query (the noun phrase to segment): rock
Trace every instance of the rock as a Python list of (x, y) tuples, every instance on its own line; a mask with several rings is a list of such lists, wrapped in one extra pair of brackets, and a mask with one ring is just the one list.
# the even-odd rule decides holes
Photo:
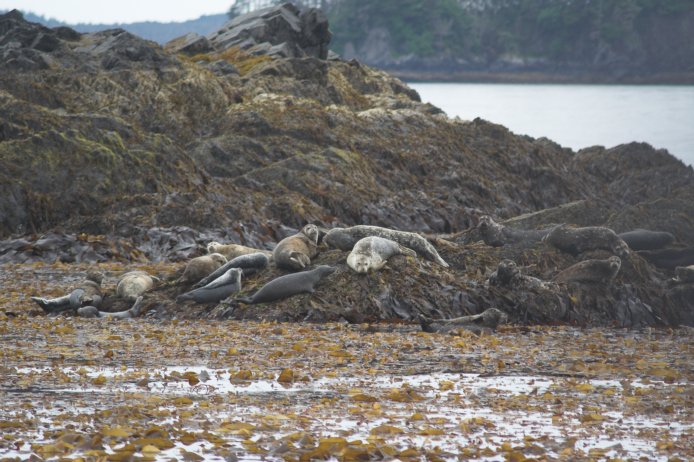
[(208, 36), (209, 42), (218, 52), (233, 47), (238, 47), (253, 54), (264, 54), (289, 58), (313, 57), (324, 60), (328, 58), (328, 47), (331, 37), (326, 16), (322, 11), (312, 8), (302, 12), (290, 3), (254, 11), (237, 17), (228, 22), (218, 31)]
[(164, 48), (171, 53), (183, 53), (193, 55), (207, 53), (213, 50), (212, 46), (207, 38), (196, 33), (192, 32), (184, 36), (171, 40), (164, 45)]

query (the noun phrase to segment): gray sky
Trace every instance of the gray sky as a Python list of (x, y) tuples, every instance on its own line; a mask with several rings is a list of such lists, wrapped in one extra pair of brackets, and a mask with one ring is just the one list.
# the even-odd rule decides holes
[(30, 12), (69, 23), (127, 23), (151, 20), (160, 22), (183, 21), (196, 18), (203, 15), (225, 13), (235, 0), (200, 0), (196, 1), (170, 0), (119, 0), (106, 2), (90, 0), (0, 0), (0, 10), (11, 9), (17, 9)]

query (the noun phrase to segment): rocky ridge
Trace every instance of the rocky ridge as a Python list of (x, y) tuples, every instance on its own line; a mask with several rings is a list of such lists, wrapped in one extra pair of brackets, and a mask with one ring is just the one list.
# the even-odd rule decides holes
[[(451, 120), (397, 79), (353, 61), (326, 60), (328, 28), (317, 11), (302, 12), (286, 4), (253, 18), (237, 19), (196, 47), (181, 47), (184, 38), (164, 48), (118, 29), (83, 35), (65, 28), (51, 29), (27, 22), (15, 11), (0, 17), (0, 90), (0, 237), (0, 263), (140, 261), (176, 262), (202, 253), (210, 240), (233, 242), (265, 249), (307, 223), (328, 227), (369, 224), (425, 233), (452, 267), (448, 269), (410, 257), (395, 257), (382, 272), (364, 277), (348, 271), (344, 252), (324, 248), (315, 263), (336, 265), (339, 269), (313, 296), (302, 295), (271, 305), (244, 308), (223, 304), (215, 307), (177, 306), (172, 300), (186, 288), (166, 285), (151, 295), (146, 309), (154, 316), (363, 322), (381, 320), (453, 317), (479, 313), (492, 305), (507, 312), (513, 322), (635, 326), (692, 323), (692, 284), (672, 284), (670, 270), (658, 268), (636, 252), (627, 253), (613, 285), (596, 287), (583, 284), (495, 286), (490, 278), (505, 258), (517, 263), (522, 276), (548, 281), (562, 269), (587, 258), (608, 258), (605, 249), (571, 256), (541, 241), (526, 245), (489, 246), (478, 235), (481, 216), (490, 215), (506, 226), (531, 230), (566, 223), (582, 226), (607, 226), (619, 233), (640, 227), (667, 231), (676, 236), (675, 249), (694, 247), (694, 172), (666, 152), (637, 142), (612, 148), (594, 147), (575, 153), (548, 140), (518, 136), (491, 122)], [(293, 31), (274, 41), (258, 32), (249, 47), (221, 37), (252, 37), (241, 31)], [(276, 269), (247, 280), (244, 293), (283, 273)]]

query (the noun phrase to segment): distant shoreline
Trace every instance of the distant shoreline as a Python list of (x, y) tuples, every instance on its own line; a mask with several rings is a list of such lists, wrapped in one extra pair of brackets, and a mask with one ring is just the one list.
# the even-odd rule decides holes
[(447, 72), (387, 69), (383, 70), (406, 82), (421, 83), (429, 82), (446, 83), (484, 83), (549, 84), (588, 84), (621, 85), (680, 85), (687, 86), (694, 85), (694, 72), (664, 73), (649, 75), (625, 75), (619, 76), (587, 73), (582, 75), (544, 72), (503, 72), (481, 71), (461, 71)]

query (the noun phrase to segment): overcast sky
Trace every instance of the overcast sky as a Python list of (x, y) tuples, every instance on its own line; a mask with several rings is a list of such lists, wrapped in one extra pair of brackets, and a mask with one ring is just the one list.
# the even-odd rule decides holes
[(91, 0), (0, 0), (0, 10), (17, 9), (30, 12), (69, 23), (128, 23), (152, 20), (161, 22), (182, 21), (194, 19), (207, 14), (217, 14), (227, 12), (234, 0), (119, 0), (106, 2)]

